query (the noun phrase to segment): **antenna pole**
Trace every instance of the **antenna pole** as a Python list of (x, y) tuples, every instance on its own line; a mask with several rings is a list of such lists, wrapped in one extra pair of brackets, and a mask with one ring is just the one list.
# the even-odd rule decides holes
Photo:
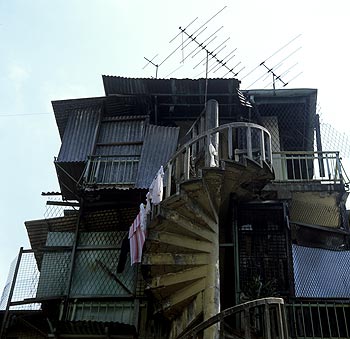
[[(158, 71), (159, 65), (154, 63), (152, 60), (154, 59), (154, 58), (151, 60), (147, 59), (149, 58), (144, 57), (144, 59), (154, 66), (155, 66), (156, 70), (156, 74), (155, 78), (157, 79), (158, 75)], [(144, 67), (145, 68), (148, 64)]]
[(205, 98), (204, 102), (205, 108), (207, 104), (207, 100), (208, 84), (208, 67), (209, 57), (209, 53), (207, 50), (206, 59), (206, 75), (205, 92)]

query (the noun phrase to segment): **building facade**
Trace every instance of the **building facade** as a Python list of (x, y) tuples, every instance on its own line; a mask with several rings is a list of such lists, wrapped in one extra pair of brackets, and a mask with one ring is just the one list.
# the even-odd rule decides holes
[[(25, 222), (31, 245), (40, 275), (32, 297), (14, 301), (10, 295), (6, 309), (2, 313), (2, 337), (110, 338), (176, 338), (185, 337), (226, 338), (349, 337), (350, 325), (348, 303), (350, 286), (347, 282), (347, 260), (350, 256), (348, 216), (345, 205), (349, 186), (338, 152), (324, 152), (316, 109), (317, 91), (312, 89), (255, 90), (240, 92), (237, 79), (136, 79), (103, 75), (105, 97), (53, 101), (53, 108), (62, 143), (55, 164), (62, 201), (50, 204), (64, 206), (62, 216)], [(16, 306), (42, 303), (40, 309), (18, 310)], [(12, 287), (14, 293), (17, 284), (14, 277)]]

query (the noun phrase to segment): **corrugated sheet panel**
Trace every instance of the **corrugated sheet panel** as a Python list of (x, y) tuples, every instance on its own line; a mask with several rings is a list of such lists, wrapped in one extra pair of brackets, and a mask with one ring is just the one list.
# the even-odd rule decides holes
[(296, 297), (315, 298), (350, 298), (350, 284), (349, 280), (350, 272), (350, 251), (335, 251), (318, 248), (312, 248), (295, 245), (292, 246), (295, 288), (295, 293)]
[[(183, 94), (187, 95), (186, 102), (188, 101), (188, 95), (204, 95), (206, 79), (156, 79), (134, 78), (127, 78), (115, 76), (111, 76), (103, 75), (103, 81), (106, 95), (117, 94)], [(219, 94), (236, 94), (236, 90), (239, 86), (239, 81), (235, 79), (209, 79), (208, 86), (208, 95)]]
[(78, 109), (85, 109), (92, 106), (102, 105), (106, 98), (104, 97), (91, 97), (93, 98), (72, 99), (68, 100), (64, 100), (52, 101), (52, 104), (61, 140), (63, 139), (65, 129), (68, 122), (69, 117), (72, 112)]
[(161, 165), (165, 165), (167, 162), (175, 152), (177, 147), (179, 134), (179, 128), (149, 125), (147, 129), (139, 165), (139, 169), (135, 186), (137, 188), (148, 188)]
[(79, 161), (82, 162), (86, 161), (88, 156), (92, 154), (96, 138), (102, 109), (102, 104), (97, 106), (91, 106), (86, 108), (76, 109), (70, 113), (62, 141), (61, 149), (60, 150), (57, 161), (60, 162), (75, 162)]
[(120, 117), (114, 117), (104, 118), (101, 123), (100, 129), (96, 145), (95, 155), (131, 155), (133, 156), (141, 154), (142, 143), (144, 138), (145, 130), (148, 119), (148, 116), (122, 116)]

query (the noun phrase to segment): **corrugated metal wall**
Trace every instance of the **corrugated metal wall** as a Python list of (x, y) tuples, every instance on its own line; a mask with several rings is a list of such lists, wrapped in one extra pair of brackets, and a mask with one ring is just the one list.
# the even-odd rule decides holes
[(107, 117), (102, 120), (94, 154), (97, 155), (140, 156), (147, 122), (147, 116), (119, 116), (117, 117)]
[(175, 127), (169, 127), (149, 125), (147, 129), (139, 165), (139, 168), (135, 186), (138, 188), (148, 188), (161, 165), (165, 165), (167, 162), (175, 152), (177, 147), (179, 134), (179, 128)]
[(57, 160), (59, 162), (85, 162), (88, 156), (92, 153), (98, 129), (99, 122), (102, 111), (102, 105), (98, 105), (82, 109), (77, 109), (72, 112), (69, 117), (62, 141), (62, 145)]

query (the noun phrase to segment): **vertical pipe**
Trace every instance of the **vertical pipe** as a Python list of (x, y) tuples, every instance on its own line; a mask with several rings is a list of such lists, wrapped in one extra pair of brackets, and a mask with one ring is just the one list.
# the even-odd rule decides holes
[(332, 175), (331, 172), (329, 162), (329, 155), (328, 153), (324, 153), (324, 154), (326, 157), (326, 162), (328, 175), (328, 179), (330, 180), (332, 179), (331, 176)]
[(232, 129), (231, 125), (228, 129), (228, 157), (231, 161), (233, 158), (233, 142), (232, 138), (233, 138), (232, 133)]
[(69, 304), (69, 300), (70, 296), (74, 270), (75, 263), (75, 259), (77, 251), (79, 233), (79, 229), (80, 223), (83, 207), (83, 203), (81, 203), (77, 220), (73, 247), (72, 249), (70, 266), (69, 270), (69, 274), (68, 278), (66, 296), (64, 302), (62, 315), (62, 319), (59, 320), (65, 320), (67, 313)]
[(315, 121), (316, 140), (316, 144), (318, 153), (318, 159), (319, 165), (320, 177), (325, 177), (325, 172), (322, 154), (322, 145), (321, 136), (320, 125), (319, 114), (316, 114)]
[[(234, 253), (234, 272), (235, 276), (234, 278), (235, 284), (234, 289), (235, 287), (235, 305), (238, 305), (240, 302), (240, 279), (239, 272), (240, 268), (239, 261), (239, 252), (238, 231), (238, 227), (236, 219), (233, 222), (233, 233)], [(235, 219), (237, 214), (236, 213), (237, 210), (236, 207), (234, 211)]]
[[(342, 175), (341, 160), (340, 162), (339, 152), (336, 152), (336, 163), (337, 163), (336, 167), (339, 174), (339, 180), (342, 181), (343, 181)], [(335, 179), (337, 178), (335, 174)]]
[(166, 193), (166, 197), (170, 197), (171, 191), (171, 183), (172, 167), (172, 163), (169, 163), (167, 170), (167, 180)]
[[(269, 305), (267, 303), (264, 305), (265, 319), (264, 324), (265, 329), (265, 333), (264, 338), (269, 339), (271, 339), (271, 325), (270, 312)], [(280, 334), (282, 332), (279, 332), (279, 336)], [(278, 318), (277, 321), (279, 320)]]
[(345, 312), (344, 304), (342, 302), (343, 317), (345, 326), (346, 336), (347, 337), (349, 337), (349, 333), (347, 323), (347, 318)]
[(248, 158), (252, 159), (253, 158), (252, 151), (252, 146), (251, 131), (251, 127), (248, 126), (247, 129), (246, 133), (247, 143), (247, 154)]
[(336, 304), (334, 303), (333, 305), (334, 309), (336, 322), (337, 328), (338, 337), (340, 338), (340, 336), (341, 338), (339, 325), (338, 318)]
[(15, 287), (18, 273), (22, 256), (23, 252), (23, 247), (21, 247), (18, 256), (15, 268), (14, 274), (12, 279), (11, 286), (8, 297), (6, 308), (3, 319), (0, 334), (0, 338), (5, 338), (5, 332), (7, 325), (9, 314), (10, 307)]
[(260, 140), (261, 146), (260, 144), (261, 154), (261, 158), (260, 156), (261, 161), (261, 165), (263, 165), (263, 162), (266, 161), (265, 147), (264, 132), (263, 130), (260, 130)]
[(332, 329), (331, 325), (330, 320), (328, 309), (328, 306), (326, 302), (325, 307), (326, 312), (328, 327), (329, 333), (329, 337), (332, 337)]
[[(207, 102), (206, 112), (205, 110), (206, 130), (207, 130), (215, 128), (219, 126), (219, 105), (217, 101), (212, 99)], [(218, 151), (219, 141), (219, 137), (218, 133), (216, 133), (212, 136), (211, 141), (216, 150)]]
[(190, 168), (190, 156), (191, 158), (190, 150), (190, 146), (186, 147), (185, 156), (184, 166), (186, 167), (184, 169), (185, 173), (185, 180), (189, 180)]
[(250, 322), (250, 312), (249, 308), (246, 308), (244, 311), (244, 334), (245, 339), (251, 339)]
[(312, 313), (312, 309), (310, 303), (309, 304), (310, 320), (311, 322), (312, 336), (315, 337), (314, 325)]

